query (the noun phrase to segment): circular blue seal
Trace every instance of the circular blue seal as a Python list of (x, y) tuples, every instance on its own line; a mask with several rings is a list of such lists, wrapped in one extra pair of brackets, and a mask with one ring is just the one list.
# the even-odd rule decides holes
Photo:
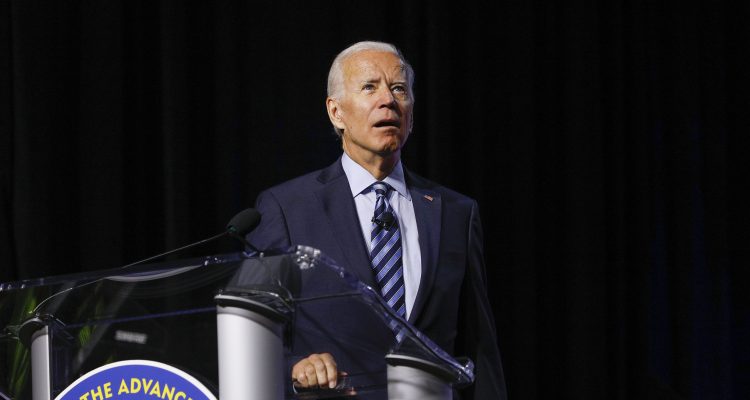
[(146, 400), (150, 399), (171, 400), (216, 400), (215, 396), (199, 381), (185, 372), (166, 364), (147, 360), (129, 360), (108, 364), (91, 371), (78, 379), (54, 399), (57, 400), (98, 400), (117, 399)]

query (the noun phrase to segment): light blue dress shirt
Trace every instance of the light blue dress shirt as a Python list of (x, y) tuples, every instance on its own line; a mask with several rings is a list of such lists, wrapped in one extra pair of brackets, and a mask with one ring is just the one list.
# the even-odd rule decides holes
[[(421, 275), (421, 257), (416, 219), (412, 200), (406, 185), (402, 165), (399, 161), (390, 175), (382, 180), (395, 189), (390, 192), (388, 200), (395, 213), (398, 220), (402, 238), (402, 256), (405, 291), (406, 317), (410, 316), (419, 286)], [(342, 165), (350, 186), (364, 238), (369, 252), (371, 248), (370, 236), (376, 199), (376, 195), (369, 186), (378, 181), (369, 172), (344, 153), (342, 157)]]

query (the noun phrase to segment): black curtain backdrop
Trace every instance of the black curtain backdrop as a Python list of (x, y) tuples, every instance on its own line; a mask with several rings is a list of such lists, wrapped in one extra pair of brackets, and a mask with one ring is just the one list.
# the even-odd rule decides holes
[[(620, 1), (511, 1), (488, 5), (477, 2), (296, 2), (67, 1), (1, 0), (0, 9), (0, 280), (6, 281), (119, 266), (220, 232), (233, 214), (251, 205), (261, 189), (331, 163), (341, 152), (324, 109), (326, 73), (335, 54), (353, 42), (371, 38), (399, 45), (416, 70), (415, 130), (402, 156), (408, 168), (478, 199), (483, 215), (489, 285), (511, 399), (750, 399), (750, 306), (743, 300), (750, 254), (740, 230), (749, 223), (747, 186), (748, 78), (744, 59), (750, 48), (748, 2)], [(199, 249), (194, 255), (235, 250), (235, 243), (224, 242)]]

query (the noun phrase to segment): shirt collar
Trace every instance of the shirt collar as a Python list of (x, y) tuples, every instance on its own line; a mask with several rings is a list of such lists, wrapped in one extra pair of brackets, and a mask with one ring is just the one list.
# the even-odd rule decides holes
[[(377, 181), (368, 171), (354, 161), (345, 153), (342, 156), (342, 165), (350, 187), (353, 198), (362, 193)], [(382, 181), (388, 184), (392, 187), (403, 197), (408, 200), (411, 200), (410, 195), (406, 187), (403, 168), (400, 159), (391, 173)]]

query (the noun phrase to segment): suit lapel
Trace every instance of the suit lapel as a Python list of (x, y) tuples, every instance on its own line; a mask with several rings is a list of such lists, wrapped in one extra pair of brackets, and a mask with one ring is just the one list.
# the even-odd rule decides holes
[[(340, 260), (335, 260), (343, 267), (357, 276), (363, 283), (377, 289), (364, 239), (358, 221), (358, 217), (348, 181), (339, 160), (322, 171), (318, 178), (321, 185), (315, 192), (322, 206), (324, 213), (344, 257)], [(420, 178), (405, 170), (409, 190), (411, 195), (418, 229), (421, 258), (421, 277), (416, 299), (409, 318), (410, 322), (415, 323), (423, 308), (433, 286), (436, 275), (442, 222), (441, 218), (442, 200), (439, 193), (433, 190)]]
[(339, 159), (337, 162), (322, 171), (318, 178), (322, 185), (316, 191), (316, 195), (320, 201), (326, 218), (333, 232), (333, 236), (338, 243), (344, 258), (336, 261), (343, 267), (354, 274), (365, 284), (377, 288), (370, 265), (369, 258), (360, 226), (355, 204), (350, 188)]
[(407, 171), (409, 190), (411, 194), (418, 230), (422, 269), (420, 283), (414, 305), (410, 313), (409, 322), (415, 323), (421, 312), (432, 288), (436, 276), (441, 228), (441, 214), (442, 202), (439, 193), (431, 190), (417, 177)]

